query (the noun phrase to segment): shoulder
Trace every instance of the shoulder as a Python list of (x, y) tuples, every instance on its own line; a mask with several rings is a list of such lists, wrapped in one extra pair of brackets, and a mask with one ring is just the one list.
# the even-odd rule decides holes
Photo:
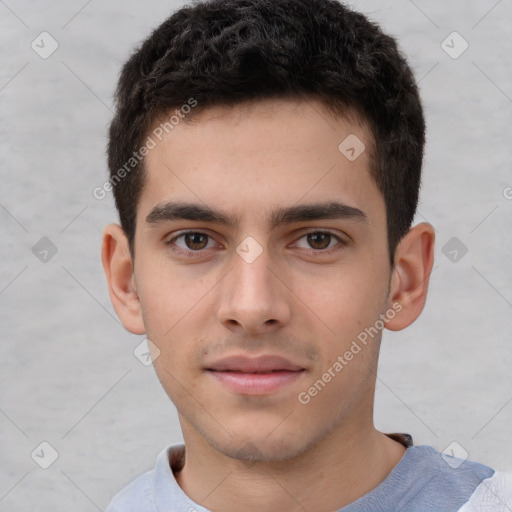
[[(438, 451), (431, 446), (423, 445), (412, 446), (407, 449), (407, 464), (412, 472), (423, 475), (430, 475), (433, 481), (439, 480), (448, 484), (467, 485), (472, 485), (480, 483), (483, 480), (492, 476), (495, 472), (492, 468), (480, 463)], [(451, 485), (446, 487), (451, 488)]]
[(458, 511), (471, 497), (475, 491), (483, 481), (493, 476), (495, 472), (492, 468), (476, 462), (459, 458), (436, 451), (433, 447), (424, 445), (407, 447), (406, 453), (396, 469), (389, 476), (387, 480), (389, 494), (396, 493), (397, 499), (396, 508), (405, 512), (427, 511), (446, 512)]
[(512, 472), (500, 472), (496, 471), (492, 476), (482, 481), (465, 505), (461, 508), (459, 512), (508, 512), (512, 509)]
[(104, 512), (139, 512), (142, 510), (151, 510), (151, 490), (153, 479), (154, 470), (150, 470), (137, 477), (130, 482), (114, 496)]
[(155, 495), (164, 494), (172, 494), (173, 489), (172, 484), (174, 479), (172, 474), (171, 463), (176, 464), (182, 460), (179, 456), (183, 457), (183, 445), (171, 445), (162, 450), (158, 455), (154, 467), (130, 481), (127, 485), (114, 495), (105, 512), (142, 512), (140, 511), (149, 512), (156, 511), (155, 500)]

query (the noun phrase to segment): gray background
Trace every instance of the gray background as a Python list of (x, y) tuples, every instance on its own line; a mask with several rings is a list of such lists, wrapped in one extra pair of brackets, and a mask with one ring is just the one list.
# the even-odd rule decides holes
[[(175, 410), (162, 389), (151, 366), (145, 366), (132, 353), (145, 337), (132, 335), (123, 329), (111, 308), (100, 260), (102, 226), (117, 219), (111, 196), (99, 202), (91, 193), (106, 180), (106, 130), (112, 114), (112, 95), (120, 66), (137, 43), (183, 2), (74, 0), (70, 1), (0, 0), (0, 316), (2, 328), (0, 371), (0, 511), (103, 510), (113, 494), (133, 478), (153, 466), (155, 457), (165, 446), (182, 440)], [(511, 229), (512, 191), (510, 128), (512, 117), (512, 0), (432, 1), (366, 1), (350, 3), (398, 38), (419, 79), (429, 127), (421, 200), (416, 221), (428, 220), (437, 230), (436, 259), (427, 304), (420, 319), (404, 332), (385, 332), (377, 387), (375, 422), (383, 432), (411, 432), (417, 444), (429, 444), (442, 451), (455, 440), (454, 451), (497, 468), (512, 470), (512, 445), (509, 440), (512, 411), (511, 361), (512, 255)], [(60, 46), (47, 60), (40, 57), (30, 46), (46, 30)], [(448, 55), (440, 43), (456, 30), (470, 45), (457, 59), (463, 41), (452, 36), (447, 41), (453, 56)], [(39, 447), (44, 440), (58, 452), (58, 458), (47, 470), (38, 466), (51, 458), (49, 447)], [(52, 252), (43, 236), (51, 240), (58, 252)]]

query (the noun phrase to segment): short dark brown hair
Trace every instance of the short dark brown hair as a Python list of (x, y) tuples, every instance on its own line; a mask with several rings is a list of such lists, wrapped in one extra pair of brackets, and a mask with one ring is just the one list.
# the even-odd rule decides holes
[(166, 115), (183, 115), (182, 107), (194, 100), (198, 106), (187, 115), (212, 106), (228, 105), (269, 98), (314, 98), (323, 102), (330, 110), (341, 114), (349, 108), (357, 112), (370, 128), (375, 141), (375, 158), (370, 172), (385, 200), (389, 254), (392, 265), (399, 240), (410, 230), (418, 202), (425, 137), (425, 125), (419, 93), (411, 70), (393, 38), (383, 33), (379, 26), (335, 0), (209, 0), (185, 6), (175, 12), (146, 39), (123, 66), (115, 96), (116, 111), (109, 130), (108, 159), (110, 178), (121, 224), (128, 238), (133, 258), (137, 207), (144, 183), (144, 161), (138, 153), (155, 121)]

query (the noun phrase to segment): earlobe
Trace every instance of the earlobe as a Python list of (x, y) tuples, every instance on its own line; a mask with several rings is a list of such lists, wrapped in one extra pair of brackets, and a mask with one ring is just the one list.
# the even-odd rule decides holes
[(119, 318), (126, 329), (134, 334), (145, 334), (140, 301), (136, 289), (131, 256), (126, 235), (122, 227), (116, 224), (110, 224), (104, 228), (102, 247), (102, 262), (106, 277), (112, 304)]
[(388, 306), (400, 312), (386, 322), (386, 328), (390, 330), (401, 330), (413, 323), (420, 315), (426, 302), (429, 281), (433, 265), (435, 233), (433, 227), (427, 223), (421, 223), (409, 230), (400, 242), (395, 253), (395, 263), (391, 279), (388, 300)]

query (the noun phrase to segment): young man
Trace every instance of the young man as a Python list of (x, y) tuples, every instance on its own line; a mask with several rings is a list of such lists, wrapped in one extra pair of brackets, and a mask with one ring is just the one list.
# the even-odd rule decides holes
[(446, 458), (429, 446), (415, 446), (408, 434), (383, 434), (373, 426), (373, 404), (379, 347), (383, 328), (400, 331), (415, 321), (424, 307), (433, 260), (434, 230), (427, 222), (411, 227), (418, 199), (425, 131), (422, 109), (414, 79), (394, 40), (361, 15), (332, 0), (213, 0), (180, 9), (154, 31), (123, 67), (117, 91), (117, 111), (110, 130), (108, 153), (112, 187), (122, 223), (105, 228), (102, 257), (113, 306), (129, 332), (146, 335), (158, 378), (177, 409), (185, 443), (162, 450), (153, 469), (140, 476), (114, 497), (107, 512), (234, 511), (469, 511), (485, 502), (485, 510), (507, 510), (504, 476), (479, 463)]

